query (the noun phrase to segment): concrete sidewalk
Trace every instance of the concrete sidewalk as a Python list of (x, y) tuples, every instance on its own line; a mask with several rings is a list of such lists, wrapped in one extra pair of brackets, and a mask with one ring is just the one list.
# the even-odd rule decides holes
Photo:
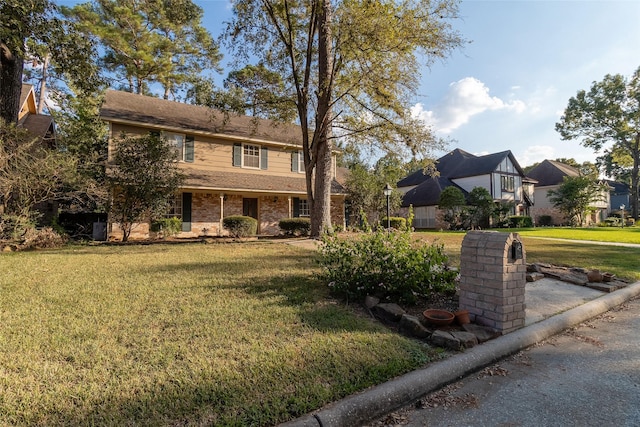
[(536, 282), (527, 283), (525, 290), (526, 315), (524, 328), (479, 345), (422, 369), (417, 370), (357, 394), (345, 398), (300, 418), (284, 424), (282, 426), (341, 426), (356, 426), (378, 418), (399, 408), (417, 400), (421, 397), (503, 358), (537, 343), (566, 329), (574, 326), (603, 313), (619, 305), (640, 294), (640, 281), (611, 293), (606, 293), (582, 286), (570, 284), (552, 279), (543, 279)]

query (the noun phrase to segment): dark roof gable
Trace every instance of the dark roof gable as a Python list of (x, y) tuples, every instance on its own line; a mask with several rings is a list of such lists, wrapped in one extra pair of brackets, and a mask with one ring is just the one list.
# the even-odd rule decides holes
[(563, 163), (551, 160), (545, 160), (528, 172), (527, 176), (538, 181), (538, 186), (542, 186), (556, 185), (562, 183), (565, 176), (575, 177), (580, 175), (579, 170)]

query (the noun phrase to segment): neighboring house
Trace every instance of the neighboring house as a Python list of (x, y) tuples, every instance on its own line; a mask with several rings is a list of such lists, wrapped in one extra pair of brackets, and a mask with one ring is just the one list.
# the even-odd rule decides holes
[(526, 215), (531, 204), (530, 191), (532, 184), (525, 176), (520, 166), (511, 152), (507, 151), (481, 156), (476, 156), (457, 148), (436, 161), (436, 167), (440, 176), (434, 177), (424, 174), (422, 170), (417, 171), (398, 182), (396, 187), (404, 194), (402, 208), (414, 207), (414, 228), (446, 228), (446, 224), (442, 222), (438, 206), (440, 195), (444, 189), (450, 186), (458, 187), (466, 196), (475, 187), (485, 188), (497, 202), (508, 202), (513, 203), (513, 215)]
[[(280, 124), (247, 116), (227, 115), (207, 108), (124, 92), (108, 90), (101, 111), (101, 118), (109, 124), (109, 153), (113, 148), (113, 140), (123, 134), (136, 135), (158, 132), (174, 144), (179, 154), (179, 166), (187, 177), (166, 216), (181, 218), (184, 228), (179, 237), (217, 236), (226, 234), (221, 220), (230, 215), (245, 215), (258, 219), (258, 234), (279, 234), (278, 222), (283, 218), (309, 217), (301, 140), (301, 127), (290, 124)], [(344, 208), (345, 190), (335, 179), (335, 160), (334, 156), (334, 179), (332, 183), (331, 210), (333, 224), (344, 227)], [(149, 222), (135, 226), (131, 238), (146, 238), (149, 234)], [(110, 238), (120, 238), (121, 232), (114, 223), (109, 225)]]
[[(27, 84), (22, 84), (20, 99), (20, 109), (19, 111), (17, 125), (27, 130), (32, 137), (42, 141), (45, 146), (53, 149), (56, 145), (55, 123), (51, 116), (37, 113), (37, 103), (33, 85)], [(38, 225), (50, 224), (57, 214), (58, 208), (58, 204), (54, 201), (40, 203), (32, 207), (42, 215), (38, 218)]]
[(605, 181), (611, 187), (610, 196), (610, 203), (609, 207), (611, 212), (616, 211), (620, 211), (622, 206), (625, 206), (622, 209), (626, 210), (629, 215), (631, 209), (631, 205), (630, 194), (631, 196), (630, 187), (628, 184), (609, 180)]
[(22, 126), (31, 134), (35, 137), (41, 138), (43, 142), (52, 147), (55, 147), (55, 126), (52, 116), (41, 114), (37, 114), (36, 96), (32, 85), (28, 84), (22, 84), (20, 100), (20, 110), (18, 116), (18, 126)]
[[(536, 224), (540, 224), (540, 218), (545, 215), (551, 217), (551, 225), (566, 225), (570, 221), (549, 201), (548, 192), (551, 190), (557, 190), (559, 186), (563, 183), (565, 177), (575, 177), (580, 176), (580, 171), (576, 168), (563, 163), (551, 160), (545, 160), (528, 172), (527, 176), (538, 181), (535, 187), (534, 194), (535, 206), (531, 208), (531, 214)], [(601, 200), (594, 202), (591, 206), (595, 211), (586, 219), (587, 223), (598, 223), (607, 218), (609, 211), (610, 196), (608, 191), (604, 191), (601, 196)]]

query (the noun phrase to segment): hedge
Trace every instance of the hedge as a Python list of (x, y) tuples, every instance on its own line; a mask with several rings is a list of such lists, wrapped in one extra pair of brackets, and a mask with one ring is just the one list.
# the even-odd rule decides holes
[(230, 216), (223, 219), (223, 225), (229, 232), (233, 237), (244, 237), (255, 236), (257, 233), (257, 220), (251, 217), (238, 215), (236, 216)]
[(305, 235), (309, 235), (311, 226), (309, 218), (287, 218), (279, 221), (279, 226), (282, 231), (287, 235), (292, 235), (296, 236)]

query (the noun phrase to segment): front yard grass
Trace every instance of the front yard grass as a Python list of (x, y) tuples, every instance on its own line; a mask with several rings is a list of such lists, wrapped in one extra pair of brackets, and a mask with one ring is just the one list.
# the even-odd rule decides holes
[(421, 366), (441, 354), (430, 347), (398, 335), (327, 298), (326, 286), (315, 277), (318, 268), (310, 251), (286, 245), (257, 242), (241, 244), (72, 247), (61, 250), (0, 254), (0, 425), (271, 425), (300, 416), (325, 404)]
[[(399, 335), (329, 298), (326, 284), (320, 281), (313, 251), (284, 244), (258, 241), (244, 244), (214, 244), (102, 246), (76, 246), (58, 250), (0, 254), (0, 425), (272, 425), (303, 415), (326, 404), (419, 367), (443, 356), (438, 350)], [(630, 280), (640, 280), (640, 248), (605, 246), (530, 238), (522, 232), (528, 261), (600, 269)], [(464, 233), (420, 232), (415, 237), (443, 244), (453, 266), (458, 266)]]

